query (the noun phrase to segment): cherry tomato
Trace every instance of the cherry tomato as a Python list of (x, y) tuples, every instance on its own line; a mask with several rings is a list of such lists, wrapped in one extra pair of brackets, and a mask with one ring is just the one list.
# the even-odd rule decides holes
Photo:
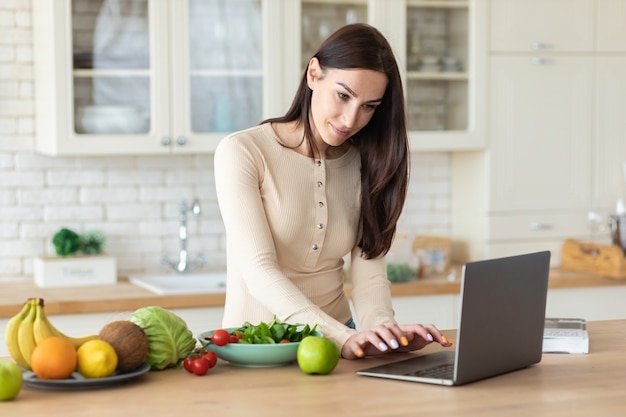
[(284, 344), (291, 343), (291, 341), (287, 339), (284, 339), (279, 342), (280, 344)]
[(210, 367), (209, 361), (203, 357), (199, 357), (201, 358), (197, 358), (193, 359), (193, 361), (191, 365), (192, 373), (199, 376), (205, 375), (208, 371)]
[(192, 366), (194, 358), (192, 356), (188, 356), (183, 362), (183, 368), (187, 371), (191, 373), (193, 373)]
[(212, 351), (209, 351), (203, 354), (203, 358), (207, 360), (209, 363), (209, 368), (211, 368), (215, 367), (217, 363), (217, 358), (218, 360), (216, 353)]
[(227, 331), (223, 329), (218, 329), (212, 334), (211, 339), (214, 344), (218, 346), (223, 346), (230, 342), (229, 341), (230, 336), (228, 332), (229, 331)]

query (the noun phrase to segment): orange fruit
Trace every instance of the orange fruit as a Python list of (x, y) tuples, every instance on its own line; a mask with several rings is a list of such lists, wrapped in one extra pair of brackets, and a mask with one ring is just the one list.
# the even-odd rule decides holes
[(64, 379), (69, 378), (76, 368), (77, 364), (77, 355), (76, 350), (71, 342), (64, 338), (52, 336), (45, 339), (34, 348), (31, 358), (31, 367), (34, 374), (40, 379)]

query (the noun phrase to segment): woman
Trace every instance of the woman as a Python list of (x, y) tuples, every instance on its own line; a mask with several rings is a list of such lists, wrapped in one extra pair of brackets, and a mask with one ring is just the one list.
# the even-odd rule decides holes
[[(379, 31), (366, 24), (353, 24), (341, 28), (326, 40), (308, 64), (290, 109), (284, 116), (267, 120), (253, 128), (232, 134), (221, 141), (215, 155), (215, 173), (218, 201), (226, 229), (228, 277), (223, 327), (239, 327), (245, 322), (269, 321), (275, 316), (284, 322), (318, 324), (322, 332), (339, 346), (342, 357), (352, 359), (394, 351), (419, 350), (434, 340), (445, 346), (451, 345), (433, 325), (398, 325), (394, 319), (384, 257), (391, 246), (406, 194), (409, 166), (403, 91), (398, 69), (391, 47)], [(343, 257), (349, 254), (351, 258), (352, 299), (360, 331), (356, 330), (348, 300), (343, 290)]]

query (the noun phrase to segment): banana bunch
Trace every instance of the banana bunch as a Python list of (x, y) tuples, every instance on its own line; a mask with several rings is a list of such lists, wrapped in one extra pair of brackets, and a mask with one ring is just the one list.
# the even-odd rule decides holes
[(32, 370), (30, 365), (32, 353), (36, 346), (48, 337), (55, 336), (64, 338), (70, 341), (76, 349), (86, 342), (97, 338), (97, 335), (91, 335), (79, 338), (71, 337), (64, 334), (53, 326), (46, 315), (44, 309), (44, 300), (40, 298), (30, 298), (26, 302), (20, 312), (8, 321), (5, 331), (5, 341), (9, 353), (16, 363), (28, 370)]

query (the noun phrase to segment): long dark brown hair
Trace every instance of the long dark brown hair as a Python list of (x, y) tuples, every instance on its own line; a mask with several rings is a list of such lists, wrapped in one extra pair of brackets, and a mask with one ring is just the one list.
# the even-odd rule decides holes
[[(342, 69), (364, 69), (382, 72), (387, 76), (388, 82), (382, 101), (377, 107), (370, 122), (350, 139), (352, 145), (360, 151), (361, 159), (361, 236), (359, 244), (366, 258), (374, 258), (387, 253), (393, 241), (398, 220), (402, 211), (406, 197), (409, 174), (409, 156), (403, 88), (397, 64), (391, 47), (383, 35), (376, 29), (370, 25), (358, 23), (345, 26), (336, 31), (323, 43), (315, 54), (323, 71), (327, 68)], [(309, 118), (312, 93), (307, 84), (307, 68), (304, 73), (290, 108), (284, 116), (266, 120), (262, 123), (283, 123), (295, 121), (304, 126), (304, 135), (309, 147), (313, 150), (313, 135)]]

